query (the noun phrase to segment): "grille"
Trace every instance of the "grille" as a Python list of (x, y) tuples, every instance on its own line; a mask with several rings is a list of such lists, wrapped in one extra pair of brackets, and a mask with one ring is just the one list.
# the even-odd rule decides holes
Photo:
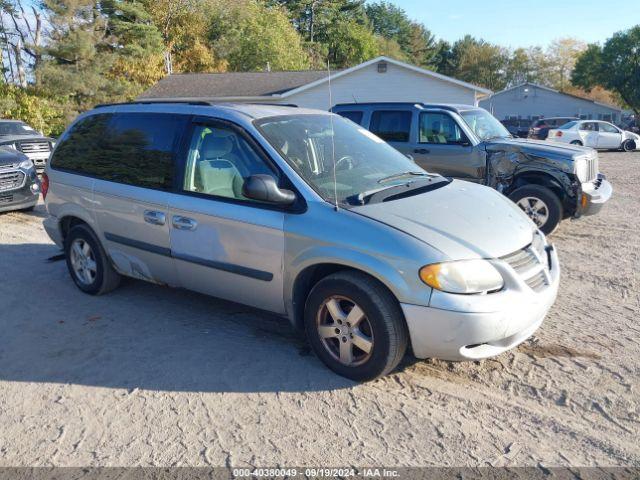
[(525, 283), (534, 291), (539, 292), (545, 289), (549, 284), (549, 279), (546, 271), (548, 267), (545, 262), (546, 256), (545, 252), (540, 251), (536, 252), (531, 244), (528, 247), (500, 258), (510, 265)]
[(587, 167), (587, 175), (586, 182), (591, 182), (596, 180), (599, 172), (599, 165), (598, 158), (597, 154), (595, 155), (586, 157)]
[(20, 151), (27, 155), (31, 154), (42, 153), (49, 153), (51, 150), (49, 142), (45, 141), (40, 141), (36, 142), (22, 142), (18, 143), (18, 147)]
[(22, 187), (24, 183), (25, 179), (24, 173), (18, 171), (14, 171), (4, 172), (0, 171), (0, 192), (5, 191), (16, 189)]
[(4, 194), (6, 195), (0, 195), (0, 204), (8, 204), (13, 202), (13, 195), (9, 194), (9, 195)]
[(534, 268), (538, 267), (540, 264), (537, 258), (532, 252), (530, 247), (528, 247), (501, 258), (505, 261), (519, 274), (524, 274)]
[(537, 274), (524, 281), (526, 284), (536, 292), (542, 291), (548, 284), (544, 271), (541, 271)]

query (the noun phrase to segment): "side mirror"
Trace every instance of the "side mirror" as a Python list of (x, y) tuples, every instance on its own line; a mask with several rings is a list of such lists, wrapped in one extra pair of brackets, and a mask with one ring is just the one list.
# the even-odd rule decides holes
[(295, 202), (296, 198), (295, 194), (289, 190), (279, 188), (274, 178), (270, 175), (260, 174), (256, 174), (247, 178), (243, 186), (243, 195), (248, 198), (259, 201), (280, 205), (290, 205)]

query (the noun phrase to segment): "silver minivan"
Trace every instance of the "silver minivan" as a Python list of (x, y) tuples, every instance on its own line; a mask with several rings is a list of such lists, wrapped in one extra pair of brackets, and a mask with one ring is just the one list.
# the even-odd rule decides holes
[(116, 288), (122, 275), (188, 289), (284, 315), (296, 327), (304, 331), (317, 356), (333, 371), (355, 380), (369, 380), (394, 370), (410, 344), (417, 358), (435, 357), (450, 360), (480, 359), (499, 354), (527, 339), (539, 327), (557, 295), (560, 268), (555, 250), (519, 207), (490, 188), (428, 173), (367, 130), (331, 113), (279, 106), (193, 103), (139, 103), (103, 106), (80, 116), (60, 138), (42, 182), (49, 216), (43, 224), (55, 243), (64, 248), (70, 275), (80, 290), (96, 296)]

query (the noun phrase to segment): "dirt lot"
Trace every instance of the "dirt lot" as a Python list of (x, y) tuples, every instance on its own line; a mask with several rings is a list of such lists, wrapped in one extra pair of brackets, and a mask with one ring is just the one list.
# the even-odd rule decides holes
[(69, 280), (64, 262), (49, 260), (59, 253), (41, 228), (42, 205), (32, 214), (0, 214), (0, 466), (178, 465), (253, 466), (443, 465), (464, 466), (499, 465), (640, 465), (640, 327), (638, 322), (640, 310), (640, 154), (601, 154), (601, 169), (614, 184), (615, 196), (600, 216), (565, 222), (552, 238), (560, 252), (563, 271), (559, 299), (537, 335), (514, 351), (488, 361), (460, 364), (406, 360), (400, 372), (368, 384), (356, 385), (330, 373), (293, 334), (285, 321), (237, 305), (183, 291), (167, 289), (131, 281), (109, 296), (94, 298), (81, 294)]

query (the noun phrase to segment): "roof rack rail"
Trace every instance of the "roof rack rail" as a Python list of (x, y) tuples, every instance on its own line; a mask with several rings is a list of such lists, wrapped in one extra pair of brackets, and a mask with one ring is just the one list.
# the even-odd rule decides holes
[(215, 104), (214, 102), (201, 100), (174, 100), (152, 99), (144, 100), (126, 102), (120, 102), (100, 104), (97, 105), (93, 108), (107, 107), (125, 105), (133, 105), (166, 104), (185, 104), (189, 105), (210, 106)]
[(97, 105), (93, 108), (107, 107), (125, 105), (139, 105), (162, 104), (179, 104), (201, 106), (211, 106), (228, 103), (237, 103), (251, 105), (256, 105), (279, 106), (298, 108), (298, 105), (294, 104), (287, 104), (263, 102), (231, 102), (223, 100), (209, 100), (187, 99), (179, 100), (181, 99), (162, 99), (146, 99), (128, 102), (120, 102), (100, 104)]

